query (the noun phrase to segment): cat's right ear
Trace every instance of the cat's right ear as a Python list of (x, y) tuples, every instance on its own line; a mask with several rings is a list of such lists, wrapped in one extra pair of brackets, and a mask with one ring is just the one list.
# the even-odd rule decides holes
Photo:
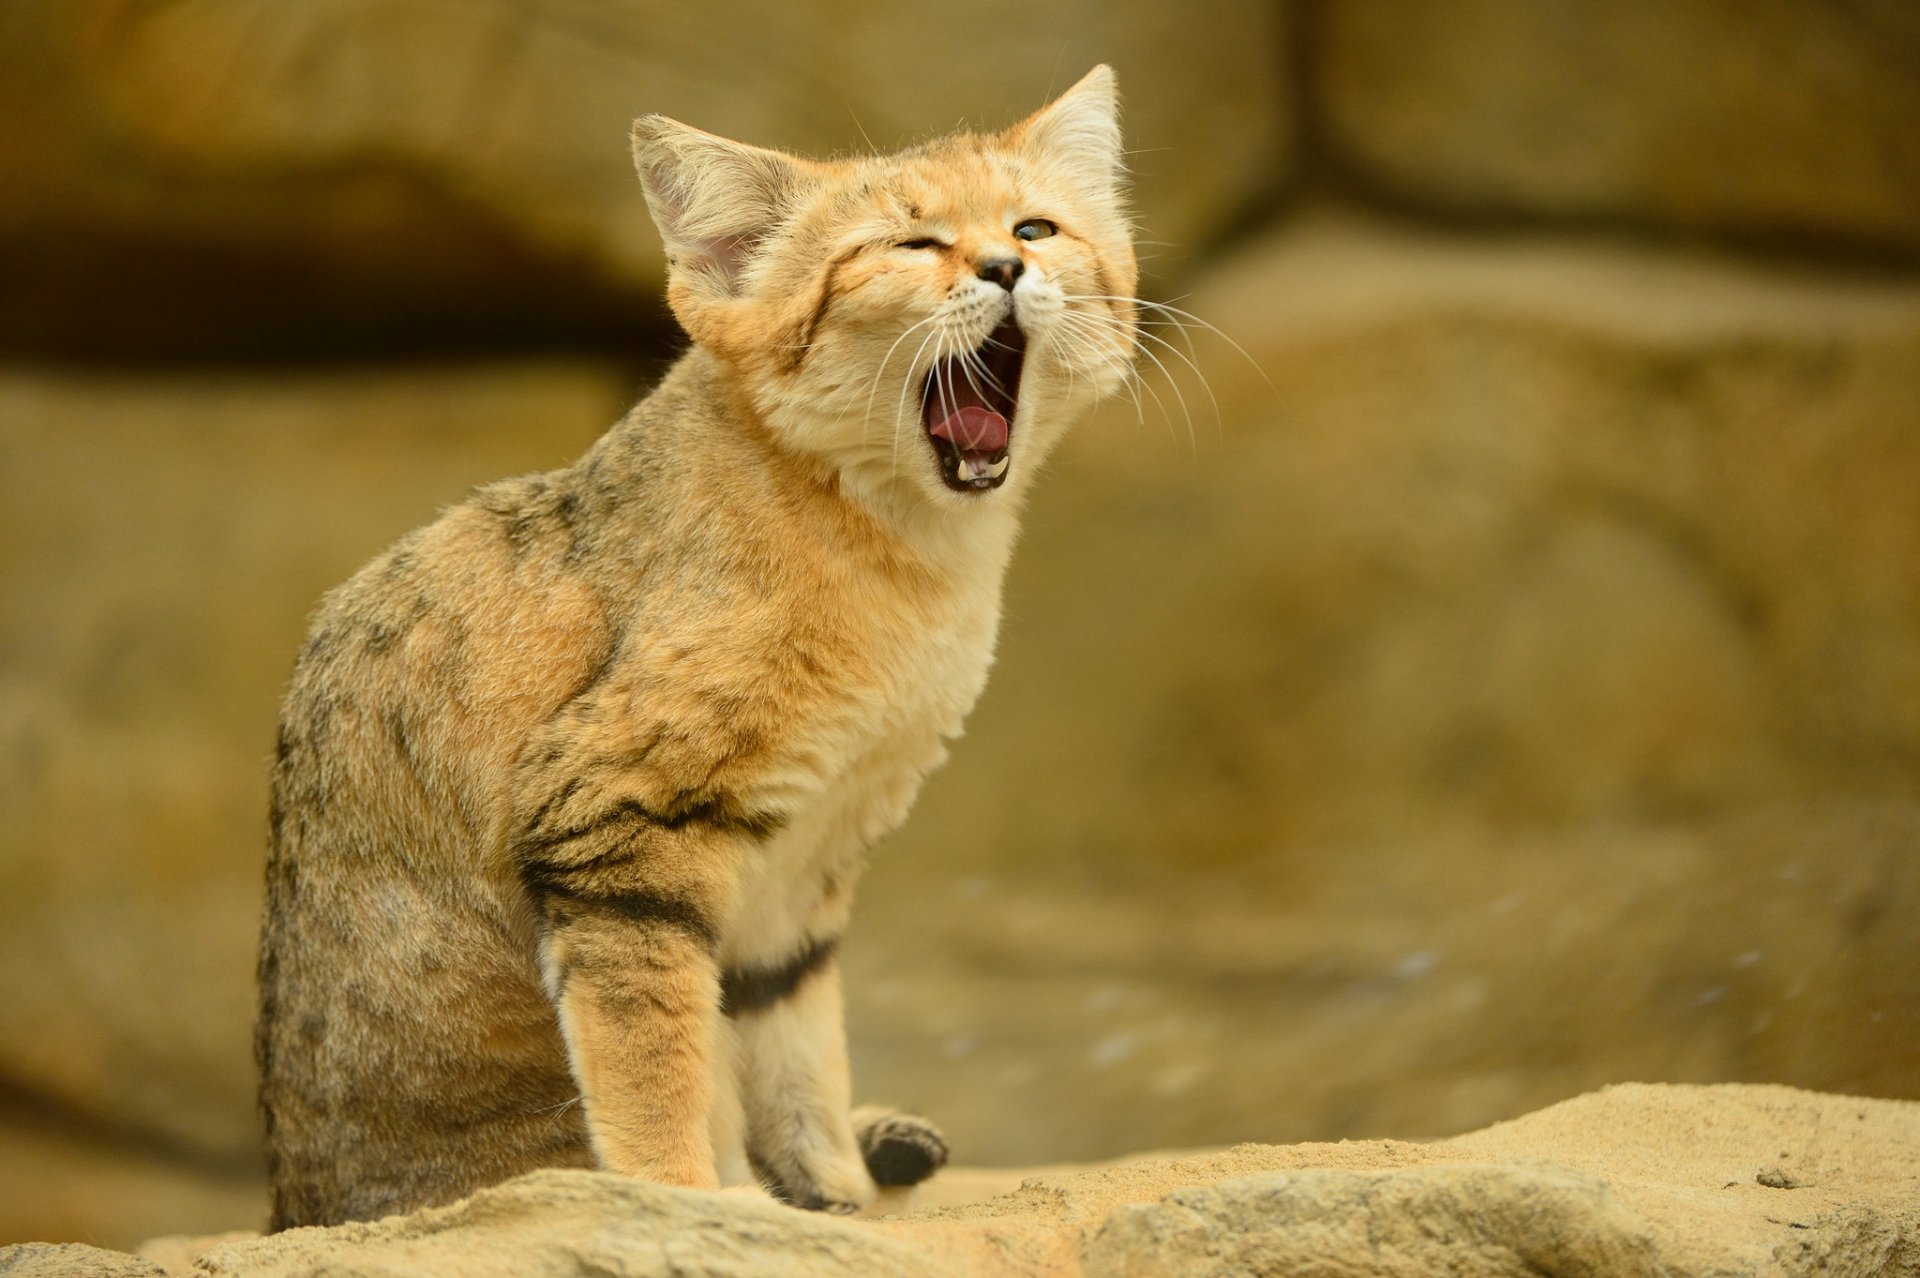
[(739, 298), (750, 288), (756, 251), (787, 216), (808, 176), (808, 162), (713, 135), (657, 114), (637, 118), (632, 127), (633, 155), (648, 206), (662, 236), (670, 265), (669, 299), (681, 321), (693, 331), (688, 312), (705, 304)]

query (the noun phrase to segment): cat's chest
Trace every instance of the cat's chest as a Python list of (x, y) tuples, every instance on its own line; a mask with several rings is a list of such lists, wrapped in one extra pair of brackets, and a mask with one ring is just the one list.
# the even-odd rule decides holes
[(782, 591), (767, 633), (739, 637), (758, 648), (761, 659), (738, 662), (739, 670), (765, 669), (766, 678), (751, 691), (790, 708), (792, 714), (777, 728), (788, 760), (813, 769), (812, 786), (824, 800), (883, 776), (902, 756), (957, 734), (984, 689), (993, 657), (1000, 613), (1001, 573), (991, 561), (945, 579), (929, 580), (929, 573), (858, 571), (845, 565), (811, 591)]
[(849, 666), (846, 683), (837, 698), (830, 691), (820, 709), (820, 801), (832, 806), (873, 787), (888, 785), (897, 771), (920, 773), (939, 760), (927, 756), (943, 753), (940, 742), (958, 735), (985, 686), (992, 661), (998, 622), (998, 592), (987, 598), (955, 600), (923, 624), (877, 636)]
[(852, 884), (869, 850), (905, 819), (925, 777), (946, 758), (946, 741), (957, 734), (984, 686), (993, 655), (996, 612), (955, 618), (953, 623), (918, 635), (916, 644), (898, 646), (888, 659), (876, 660), (859, 685), (846, 688), (839, 704), (808, 723), (796, 723), (786, 750), (795, 775), (782, 787), (783, 828), (755, 850), (744, 870), (739, 909), (728, 947), (732, 959), (753, 962), (772, 959), (803, 936), (837, 931), (844, 921), (844, 889)]

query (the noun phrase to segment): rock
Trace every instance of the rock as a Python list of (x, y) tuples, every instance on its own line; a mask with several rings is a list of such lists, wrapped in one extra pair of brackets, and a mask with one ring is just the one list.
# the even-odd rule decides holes
[(1014, 122), (1103, 59), (1119, 70), (1143, 225), (1157, 242), (1150, 268), (1169, 273), (1277, 181), (1288, 146), (1278, 13), (1258, 0), (1218, 0), (1177, 11), (1144, 2), (1064, 8), (1001, 3), (968, 11), (964, 33), (932, 5), (861, 4), (822, 15), (766, 0), (694, 8), (648, 0), (580, 8), (558, 3), (424, 6), (373, 0), (331, 3), (236, 0), (154, 12), (108, 0), (22, 0), (0, 15), (0, 259), (11, 283), (0, 306), (0, 341), (59, 352), (445, 349), (506, 341), (632, 343), (638, 316), (657, 317), (663, 259), (627, 154), (629, 120), (652, 110), (752, 142), (823, 154), (875, 144), (890, 149), (969, 121), (986, 128)]
[(1494, 218), (1540, 218), (1629, 224), (1643, 228), (1732, 234), (1754, 240), (1914, 254), (1920, 243), (1920, 20), (1913, 7), (1896, 0), (1810, 5), (1778, 0), (1667, 5), (1655, 0), (1562, 0), (1515, 9), (1496, 0), (1450, 3), (1432, 0), (1343, 0), (1326, 6), (1311, 38), (1315, 114), (1330, 152), (1368, 188), (1416, 208)]
[(197, 1256), (225, 1243), (246, 1241), (258, 1237), (257, 1231), (226, 1231), (221, 1233), (168, 1235), (149, 1239), (138, 1246), (137, 1256), (153, 1263), (169, 1274), (192, 1275)]
[[(1774, 1087), (1691, 1088), (1633, 1085), (1610, 1088), (1456, 1140), (1425, 1144), (1385, 1141), (1285, 1147), (1249, 1146), (1194, 1157), (1144, 1156), (1105, 1169), (1031, 1177), (1015, 1193), (977, 1204), (860, 1223), (792, 1211), (752, 1195), (671, 1190), (594, 1172), (537, 1172), (448, 1207), (382, 1221), (221, 1243), (198, 1252), (194, 1274), (275, 1277), (386, 1278), (390, 1275), (799, 1275), (1027, 1275), (1031, 1278), (1188, 1278), (1251, 1273), (1338, 1275), (1655, 1275), (1690, 1278), (1733, 1273), (1846, 1276), (1913, 1275), (1920, 1262), (1920, 1103), (1825, 1096)], [(1730, 1173), (1778, 1157), (1819, 1169), (1819, 1184), (1782, 1205), (1779, 1194)]]
[(11, 1095), (103, 1138), (171, 1152), (189, 1164), (257, 1178), (260, 1157), (250, 1050), (254, 968), (265, 837), (265, 782), (279, 698), (313, 604), (376, 550), (479, 481), (568, 461), (625, 408), (626, 379), (599, 366), (559, 364), (300, 377), (165, 376), (114, 379), (11, 371), (0, 377), (0, 472), (10, 476), (0, 538), (0, 999), (0, 1078)]
[(748, 1192), (714, 1194), (670, 1189), (604, 1173), (540, 1171), (446, 1207), (365, 1225), (299, 1229), (263, 1239), (216, 1247), (198, 1256), (196, 1273), (212, 1278), (409, 1278), (430, 1273), (472, 1278), (536, 1278), (606, 1273), (631, 1278), (695, 1274), (744, 1278), (805, 1278), (855, 1274), (877, 1278), (941, 1278), (954, 1272), (933, 1256), (822, 1213), (801, 1212)]
[[(1453, 1156), (1560, 1166), (1578, 1175), (1605, 1178), (1622, 1207), (1643, 1219), (1658, 1244), (1659, 1258), (1674, 1275), (1725, 1273), (1870, 1276), (1920, 1273), (1920, 1104), (1821, 1095), (1780, 1087), (1622, 1085), (1443, 1143)], [(1811, 1183), (1787, 1192), (1757, 1184), (1753, 1172), (1784, 1161)]]
[(133, 1256), (79, 1244), (28, 1244), (0, 1247), (0, 1274), (8, 1278), (167, 1278), (165, 1271), (156, 1265)]
[(1592, 1274), (1620, 1278), (1667, 1278), (1645, 1224), (1613, 1202), (1604, 1182), (1555, 1171), (1498, 1167), (1450, 1167), (1390, 1172), (1300, 1171), (1224, 1181), (1209, 1188), (1177, 1191), (1155, 1204), (1119, 1208), (1089, 1243), (1084, 1254), (1086, 1278), (1218, 1278), (1264, 1272), (1319, 1274), (1363, 1273), (1388, 1278), (1422, 1278), (1446, 1272), (1484, 1278), (1535, 1278), (1539, 1275)]

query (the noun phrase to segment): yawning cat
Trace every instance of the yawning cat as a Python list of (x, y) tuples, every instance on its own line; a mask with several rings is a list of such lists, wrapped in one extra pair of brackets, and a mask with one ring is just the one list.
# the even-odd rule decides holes
[(851, 1115), (836, 945), (867, 850), (898, 823), (982, 690), (993, 655), (1003, 578), (1026, 488), (1064, 431), (1127, 378), (1138, 332), (1113, 75), (1104, 67), (1007, 132), (954, 135), (895, 154), (818, 162), (735, 143), (658, 116), (634, 124), (634, 159), (669, 256), (669, 302), (694, 344), (653, 392), (569, 468), (492, 484), (385, 552), (322, 603), (284, 704), (275, 766), (257, 1041), (276, 1228), (366, 1218), (448, 1201), (531, 1168), (595, 1166), (690, 1188), (758, 1181), (797, 1205), (847, 1211), (938, 1166), (946, 1147), (925, 1122), (898, 1114)]

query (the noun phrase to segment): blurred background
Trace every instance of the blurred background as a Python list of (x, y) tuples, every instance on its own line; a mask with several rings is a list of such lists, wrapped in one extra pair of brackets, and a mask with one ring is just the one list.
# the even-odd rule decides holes
[(1356, 0), (799, 5), (758, 0), (7, 0), (0, 27), (0, 1238), (97, 1241), (258, 1226), (263, 1213), (248, 1043), (268, 764), (279, 692), (318, 594), (478, 481), (570, 461), (654, 379), (681, 342), (660, 304), (662, 259), (628, 164), (627, 120), (651, 110), (758, 143), (824, 153), (1015, 121), (1101, 60), (1119, 70), (1148, 274), (1144, 289), (1229, 334), (1159, 328), (1140, 392), (1079, 432), (1040, 489), (1011, 579), (999, 668), (965, 740), (873, 868), (846, 953), (858, 1092), (933, 1113), (974, 1165), (1089, 1159), (1158, 1147), (1458, 1133), (1618, 1080), (1765, 1081), (1887, 1097), (1920, 1097), (1920, 9), (1905, 0)]

